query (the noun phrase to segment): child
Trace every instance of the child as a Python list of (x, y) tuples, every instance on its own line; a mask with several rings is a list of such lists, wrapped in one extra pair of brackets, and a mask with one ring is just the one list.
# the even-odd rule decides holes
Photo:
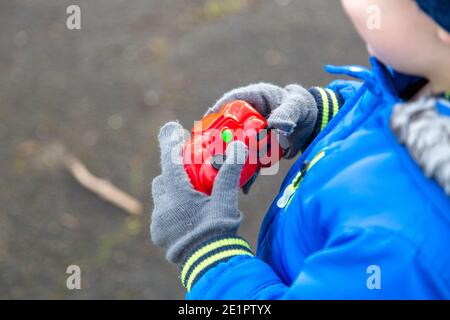
[[(233, 90), (224, 96), (210, 111), (214, 111), (225, 102), (237, 99), (246, 100), (267, 118), (269, 125), (287, 137), (286, 157), (292, 157), (302, 150), (302, 155), (293, 165), (263, 222), (255, 257), (246, 241), (235, 234), (243, 217), (238, 208), (238, 180), (247, 149), (241, 142), (230, 143), (227, 149), (227, 158), (216, 179), (212, 195), (207, 196), (192, 189), (182, 165), (170, 156), (180, 157), (185, 136), (180, 125), (174, 122), (166, 124), (160, 132), (162, 174), (154, 179), (152, 186), (154, 205), (151, 229), (152, 240), (166, 250), (168, 260), (181, 266), (181, 282), (188, 290), (188, 299), (450, 299), (450, 293), (450, 160), (450, 94), (445, 91), (450, 89), (450, 2), (445, 0), (342, 0), (343, 5), (368, 47), (371, 55), (372, 70), (357, 66), (343, 67), (327, 66), (328, 72), (358, 77), (362, 82), (338, 80), (323, 88), (316, 87), (307, 90), (297, 85), (281, 88), (268, 84), (258, 84)], [(366, 21), (368, 6), (375, 6), (381, 13), (381, 28), (370, 28)]]

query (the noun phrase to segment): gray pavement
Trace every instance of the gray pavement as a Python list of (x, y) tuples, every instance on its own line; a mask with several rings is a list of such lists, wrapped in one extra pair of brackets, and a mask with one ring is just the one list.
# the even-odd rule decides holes
[[(0, 252), (0, 298), (82, 299), (174, 299), (183, 297), (183, 291), (177, 279), (177, 269), (165, 262), (163, 252), (149, 242), (148, 228), (151, 205), (148, 184), (159, 172), (156, 135), (159, 127), (169, 119), (178, 119), (188, 128), (224, 91), (252, 82), (266, 81), (282, 85), (299, 82), (307, 86), (325, 84), (332, 79), (322, 71), (323, 64), (366, 64), (366, 54), (363, 45), (342, 12), (338, 1), (320, 0), (96, 0), (12, 0), (0, 2)], [(144, 202), (146, 212), (142, 217), (132, 218), (84, 189), (54, 159), (55, 143), (63, 145), (85, 163), (92, 172), (111, 181)], [(255, 243), (262, 218), (291, 162), (284, 162), (279, 176), (260, 178), (249, 196), (241, 196), (241, 208), (247, 216), (241, 233)], [(71, 4), (80, 4), (82, 30), (70, 31), (65, 28), (66, 7)], [(71, 291), (66, 288), (66, 267), (72, 264), (81, 266), (83, 289)]]

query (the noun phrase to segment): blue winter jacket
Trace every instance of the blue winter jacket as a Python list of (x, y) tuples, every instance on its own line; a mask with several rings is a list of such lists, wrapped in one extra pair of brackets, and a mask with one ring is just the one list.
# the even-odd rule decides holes
[[(399, 94), (419, 80), (415, 78), (401, 75), (387, 68), (375, 59), (371, 59), (372, 70), (356, 66), (327, 68), (328, 72), (345, 74), (365, 80), (362, 82), (339, 80), (330, 84), (327, 88), (340, 94), (344, 101), (343, 106), (295, 163), (286, 177), (277, 196), (264, 219), (258, 240), (256, 257), (251, 255), (243, 241), (231, 238), (201, 249), (209, 254), (200, 259), (202, 254), (198, 252), (183, 271), (182, 280), (189, 283), (187, 299), (450, 299), (450, 198), (435, 181), (427, 177), (404, 146), (398, 142), (389, 125), (390, 116), (394, 106), (403, 101)], [(188, 278), (195, 273), (195, 279)], [(220, 246), (227, 248), (221, 251)]]

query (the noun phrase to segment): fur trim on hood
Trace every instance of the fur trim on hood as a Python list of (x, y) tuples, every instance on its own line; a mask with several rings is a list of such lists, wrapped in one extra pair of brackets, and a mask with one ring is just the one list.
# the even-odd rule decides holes
[(411, 155), (420, 166), (428, 177), (432, 178), (439, 184), (450, 197), (450, 117), (439, 114), (436, 108), (437, 104), (441, 102), (434, 98), (424, 98), (415, 102), (404, 104), (400, 104), (395, 107), (391, 117), (391, 127), (400, 142), (405, 145)]

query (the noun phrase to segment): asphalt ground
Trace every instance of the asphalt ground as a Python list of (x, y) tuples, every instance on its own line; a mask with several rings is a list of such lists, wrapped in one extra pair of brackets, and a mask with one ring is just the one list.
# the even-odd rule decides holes
[[(177, 278), (177, 269), (165, 262), (164, 253), (149, 242), (149, 221), (152, 204), (149, 194), (149, 181), (159, 173), (159, 152), (156, 138), (159, 127), (168, 120), (177, 119), (188, 129), (222, 93), (238, 86), (263, 81), (283, 85), (298, 83), (308, 86), (325, 84), (334, 78), (323, 72), (323, 64), (366, 64), (367, 56), (363, 45), (342, 11), (338, 1), (320, 0), (173, 0), (169, 1), (149, 0), (12, 0), (0, 2), (0, 272), (0, 298), (63, 299), (174, 299), (183, 297), (184, 292)], [(135, 219), (81, 187), (57, 161), (62, 146), (82, 160), (93, 173), (108, 180), (137, 198), (145, 205), (145, 214)], [(264, 215), (292, 161), (284, 161), (278, 175), (260, 177), (250, 194), (241, 197), (240, 206), (246, 217), (240, 233), (254, 244)], [(66, 286), (66, 268), (74, 263), (82, 269), (82, 290), (68, 290)], [(67, 30), (66, 25), (66, 7), (75, 3), (81, 7), (81, 30)]]

